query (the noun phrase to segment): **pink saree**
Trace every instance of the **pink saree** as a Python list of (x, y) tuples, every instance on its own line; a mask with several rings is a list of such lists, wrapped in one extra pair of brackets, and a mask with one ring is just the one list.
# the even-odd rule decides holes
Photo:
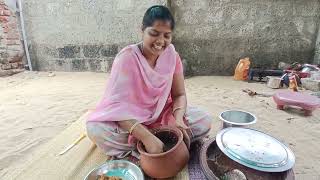
[(158, 58), (155, 68), (152, 69), (136, 44), (125, 47), (117, 56), (114, 61), (109, 81), (102, 100), (97, 106), (94, 112), (90, 114), (87, 121), (90, 122), (113, 122), (134, 119), (146, 125), (167, 124), (173, 123), (174, 119), (172, 113), (172, 102), (170, 94), (172, 83), (174, 73), (183, 73), (181, 60), (179, 56), (176, 52), (174, 47), (171, 43)]

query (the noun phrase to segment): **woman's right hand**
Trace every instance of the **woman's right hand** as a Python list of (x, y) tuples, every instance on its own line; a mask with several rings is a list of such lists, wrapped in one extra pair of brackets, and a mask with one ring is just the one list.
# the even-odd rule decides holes
[[(135, 120), (127, 120), (125, 121), (120, 121), (117, 123), (121, 126), (120, 127), (128, 131), (131, 129), (131, 133), (132, 135), (143, 143), (145, 147), (147, 152), (152, 154), (163, 153), (164, 143), (153, 134), (144, 126), (141, 124), (137, 124), (135, 127), (134, 124), (138, 122)], [(133, 129), (130, 128), (134, 127), (133, 128)]]
[(151, 154), (158, 154), (163, 152), (164, 147), (164, 143), (158, 138), (154, 135), (153, 134), (149, 134), (143, 141), (142, 139), (142, 143), (143, 143), (145, 147), (147, 152)]

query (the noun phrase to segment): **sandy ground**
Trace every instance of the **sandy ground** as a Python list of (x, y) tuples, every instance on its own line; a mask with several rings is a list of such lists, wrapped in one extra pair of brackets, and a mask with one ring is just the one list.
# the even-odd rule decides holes
[[(89, 109), (93, 108), (101, 96), (105, 87), (108, 75), (101, 73), (91, 73), (87, 72), (79, 73), (71, 73), (55, 72), (55, 76), (49, 77), (47, 72), (25, 72), (10, 77), (0, 78), (0, 174), (6, 173), (7, 167), (13, 167), (19, 163), (20, 165), (28, 155), (67, 127)], [(229, 109), (241, 109), (254, 113), (258, 118), (258, 122), (253, 127), (269, 134), (277, 138), (289, 146), (294, 152), (296, 156), (296, 164), (294, 168), (297, 179), (317, 180), (320, 179), (320, 110), (316, 110), (313, 116), (305, 118), (300, 110), (290, 109), (283, 111), (277, 110), (276, 106), (271, 97), (250, 97), (241, 90), (245, 88), (253, 89), (258, 92), (272, 93), (274, 90), (267, 88), (265, 84), (234, 81), (231, 77), (223, 77), (211, 76), (209, 77), (194, 77), (186, 79), (186, 86), (188, 97), (188, 102), (190, 105), (199, 106), (207, 110), (214, 118), (213, 124), (214, 128), (212, 132), (215, 134), (221, 125), (218, 119), (218, 114), (224, 110)]]

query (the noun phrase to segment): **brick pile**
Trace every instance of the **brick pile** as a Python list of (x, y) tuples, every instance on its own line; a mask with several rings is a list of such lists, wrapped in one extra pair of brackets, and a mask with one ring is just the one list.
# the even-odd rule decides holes
[(23, 69), (24, 65), (22, 61), (22, 58), (24, 54), (21, 38), (18, 26), (18, 20), (16, 15), (15, 12), (10, 11), (10, 10), (7, 5), (2, 1), (4, 0), (0, 0), (0, 71), (5, 72), (3, 71)]

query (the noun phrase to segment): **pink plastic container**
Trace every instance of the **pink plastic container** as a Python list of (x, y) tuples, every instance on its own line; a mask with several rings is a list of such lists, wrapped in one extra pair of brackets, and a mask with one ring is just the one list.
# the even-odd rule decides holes
[(298, 92), (288, 91), (278, 91), (273, 97), (274, 101), (276, 102), (277, 106), (278, 109), (283, 110), (284, 108), (284, 106), (295, 106), (300, 107), (304, 110), (305, 116), (310, 116), (315, 109), (320, 108), (320, 99), (315, 96)]

